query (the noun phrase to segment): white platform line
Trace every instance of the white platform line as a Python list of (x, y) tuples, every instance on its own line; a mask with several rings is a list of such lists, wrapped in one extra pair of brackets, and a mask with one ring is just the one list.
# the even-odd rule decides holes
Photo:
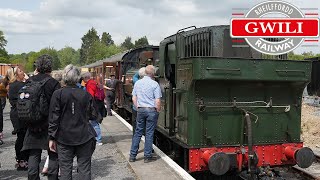
[[(159, 155), (163, 161), (164, 160), (171, 168), (173, 168), (175, 172), (184, 179), (187, 180), (196, 180), (193, 177), (177, 164), (170, 158), (164, 153), (156, 146), (153, 143), (153, 148), (157, 155)], [(125, 120), (122, 117), (112, 110), (111, 110), (113, 115), (119, 119), (131, 132), (132, 130), (132, 126)], [(142, 136), (141, 140), (145, 142), (145, 138), (146, 137)]]

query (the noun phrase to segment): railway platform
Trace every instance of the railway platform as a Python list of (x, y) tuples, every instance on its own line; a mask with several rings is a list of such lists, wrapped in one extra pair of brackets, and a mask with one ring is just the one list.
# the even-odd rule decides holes
[(129, 162), (129, 154), (131, 145), (132, 133), (132, 128), (130, 124), (129, 124), (117, 114), (114, 111), (113, 114), (115, 116), (109, 116), (104, 119), (102, 123), (103, 128), (107, 130), (107, 136), (112, 137), (118, 149), (125, 158), (134, 172), (138, 179), (145, 180), (153, 179), (154, 180), (170, 180), (191, 179), (195, 179), (186, 172), (162, 152), (155, 146), (153, 144), (154, 151), (157, 156), (157, 160), (149, 163), (144, 163), (143, 149), (144, 147), (144, 141), (141, 141), (139, 147), (140, 147), (139, 152), (137, 156), (137, 160), (134, 162)]
[[(154, 147), (155, 152), (158, 157), (156, 161), (148, 163), (144, 163), (143, 158), (143, 151), (144, 143), (141, 142), (138, 156), (136, 162), (132, 163), (128, 161), (130, 148), (131, 146), (132, 132), (129, 124), (116, 114), (113, 114), (116, 116), (109, 116), (104, 119), (101, 126), (103, 145), (97, 146), (92, 158), (92, 180), (102, 180), (106, 179), (115, 180), (136, 180), (134, 179), (145, 180), (149, 179), (158, 180), (170, 180), (193, 179), (191, 176), (164, 154), (156, 147)], [(14, 166), (15, 162), (15, 154), (14, 145), (16, 136), (11, 134), (13, 128), (9, 116), (10, 109), (8, 103), (4, 111), (4, 144), (0, 145), (0, 180), (27, 180), (27, 171), (17, 171)], [(43, 151), (41, 159), (40, 169), (41, 171), (48, 152)], [(82, 179), (76, 171), (76, 160), (74, 160), (74, 166), (73, 179)], [(40, 175), (40, 180), (46, 180), (48, 177)]]

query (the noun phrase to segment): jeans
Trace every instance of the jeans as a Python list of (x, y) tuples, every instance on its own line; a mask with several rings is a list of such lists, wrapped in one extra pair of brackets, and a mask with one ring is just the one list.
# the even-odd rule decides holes
[(139, 144), (145, 127), (146, 129), (145, 143), (144, 154), (144, 158), (148, 158), (152, 156), (152, 148), (154, 133), (155, 127), (156, 127), (159, 114), (155, 109), (156, 108), (139, 108), (137, 113), (136, 126), (136, 127), (134, 135), (132, 139), (132, 143), (130, 153), (130, 157), (134, 159), (137, 155), (139, 147)]
[(96, 139), (97, 143), (101, 143), (102, 141), (101, 131), (99, 123), (95, 120), (90, 120), (90, 123), (95, 130), (97, 135)]

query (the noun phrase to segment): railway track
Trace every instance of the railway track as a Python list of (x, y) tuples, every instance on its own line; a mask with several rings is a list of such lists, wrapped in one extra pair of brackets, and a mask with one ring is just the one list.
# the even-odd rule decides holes
[(314, 152), (315, 156), (315, 161), (309, 168), (303, 169), (297, 166), (298, 165), (291, 167), (295, 170), (299, 172), (304, 176), (309, 177), (307, 178), (313, 179), (320, 180), (320, 152), (316, 152), (318, 151)]

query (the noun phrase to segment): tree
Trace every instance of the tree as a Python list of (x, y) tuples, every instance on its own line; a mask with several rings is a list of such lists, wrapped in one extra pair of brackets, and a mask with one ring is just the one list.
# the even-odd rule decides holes
[(0, 49), (5, 49), (6, 43), (7, 45), (7, 40), (5, 38), (4, 34), (0, 29)]
[(55, 48), (48, 47), (48, 48), (41, 49), (37, 58), (42, 55), (44, 54), (48, 54), (49, 55), (53, 58), (53, 64), (52, 66), (53, 70), (58, 70), (61, 66), (60, 61), (59, 59), (57, 50), (53, 49)]
[(7, 61), (9, 60), (9, 56), (5, 48), (5, 47), (7, 44), (7, 40), (5, 38), (4, 34), (0, 29), (0, 62), (7, 63), (8, 63)]
[(103, 32), (101, 39), (101, 43), (105, 44), (106, 46), (113, 45), (114, 44), (114, 40), (113, 42), (111, 35), (109, 33)]
[(96, 60), (100, 60), (106, 57), (107, 55), (107, 46), (99, 41), (95, 41), (92, 46), (92, 47), (89, 52), (88, 59), (86, 62), (86, 64), (89, 64), (98, 61)]
[(25, 71), (28, 72), (33, 72), (34, 70), (34, 65), (33, 67), (35, 60), (36, 62), (36, 59), (40, 56), (39, 53), (40, 52), (31, 52), (33, 51), (30, 52), (26, 55), (27, 61), (25, 68)]
[(130, 48), (131, 50), (134, 46), (134, 44), (130, 41), (132, 40), (131, 37), (127, 36), (123, 43), (121, 44), (121, 48), (122, 47), (129, 50)]
[(148, 40), (146, 36), (145, 36), (143, 37), (142, 37), (139, 39), (135, 41), (135, 47), (140, 47), (149, 45)]
[(61, 65), (61, 67), (64, 67), (68, 65), (68, 64), (79, 65), (79, 60), (80, 56), (79, 51), (77, 51), (71, 47), (70, 47), (66, 46), (68, 47), (62, 48), (62, 49), (58, 51), (58, 57), (60, 61)]
[(93, 61), (92, 59), (88, 59), (93, 56), (89, 53), (92, 52), (93, 44), (97, 41), (101, 42), (100, 41), (100, 39), (98, 35), (96, 30), (92, 27), (81, 39), (82, 39), (82, 43), (80, 51), (80, 65), (83, 65), (88, 63), (89, 62)]

